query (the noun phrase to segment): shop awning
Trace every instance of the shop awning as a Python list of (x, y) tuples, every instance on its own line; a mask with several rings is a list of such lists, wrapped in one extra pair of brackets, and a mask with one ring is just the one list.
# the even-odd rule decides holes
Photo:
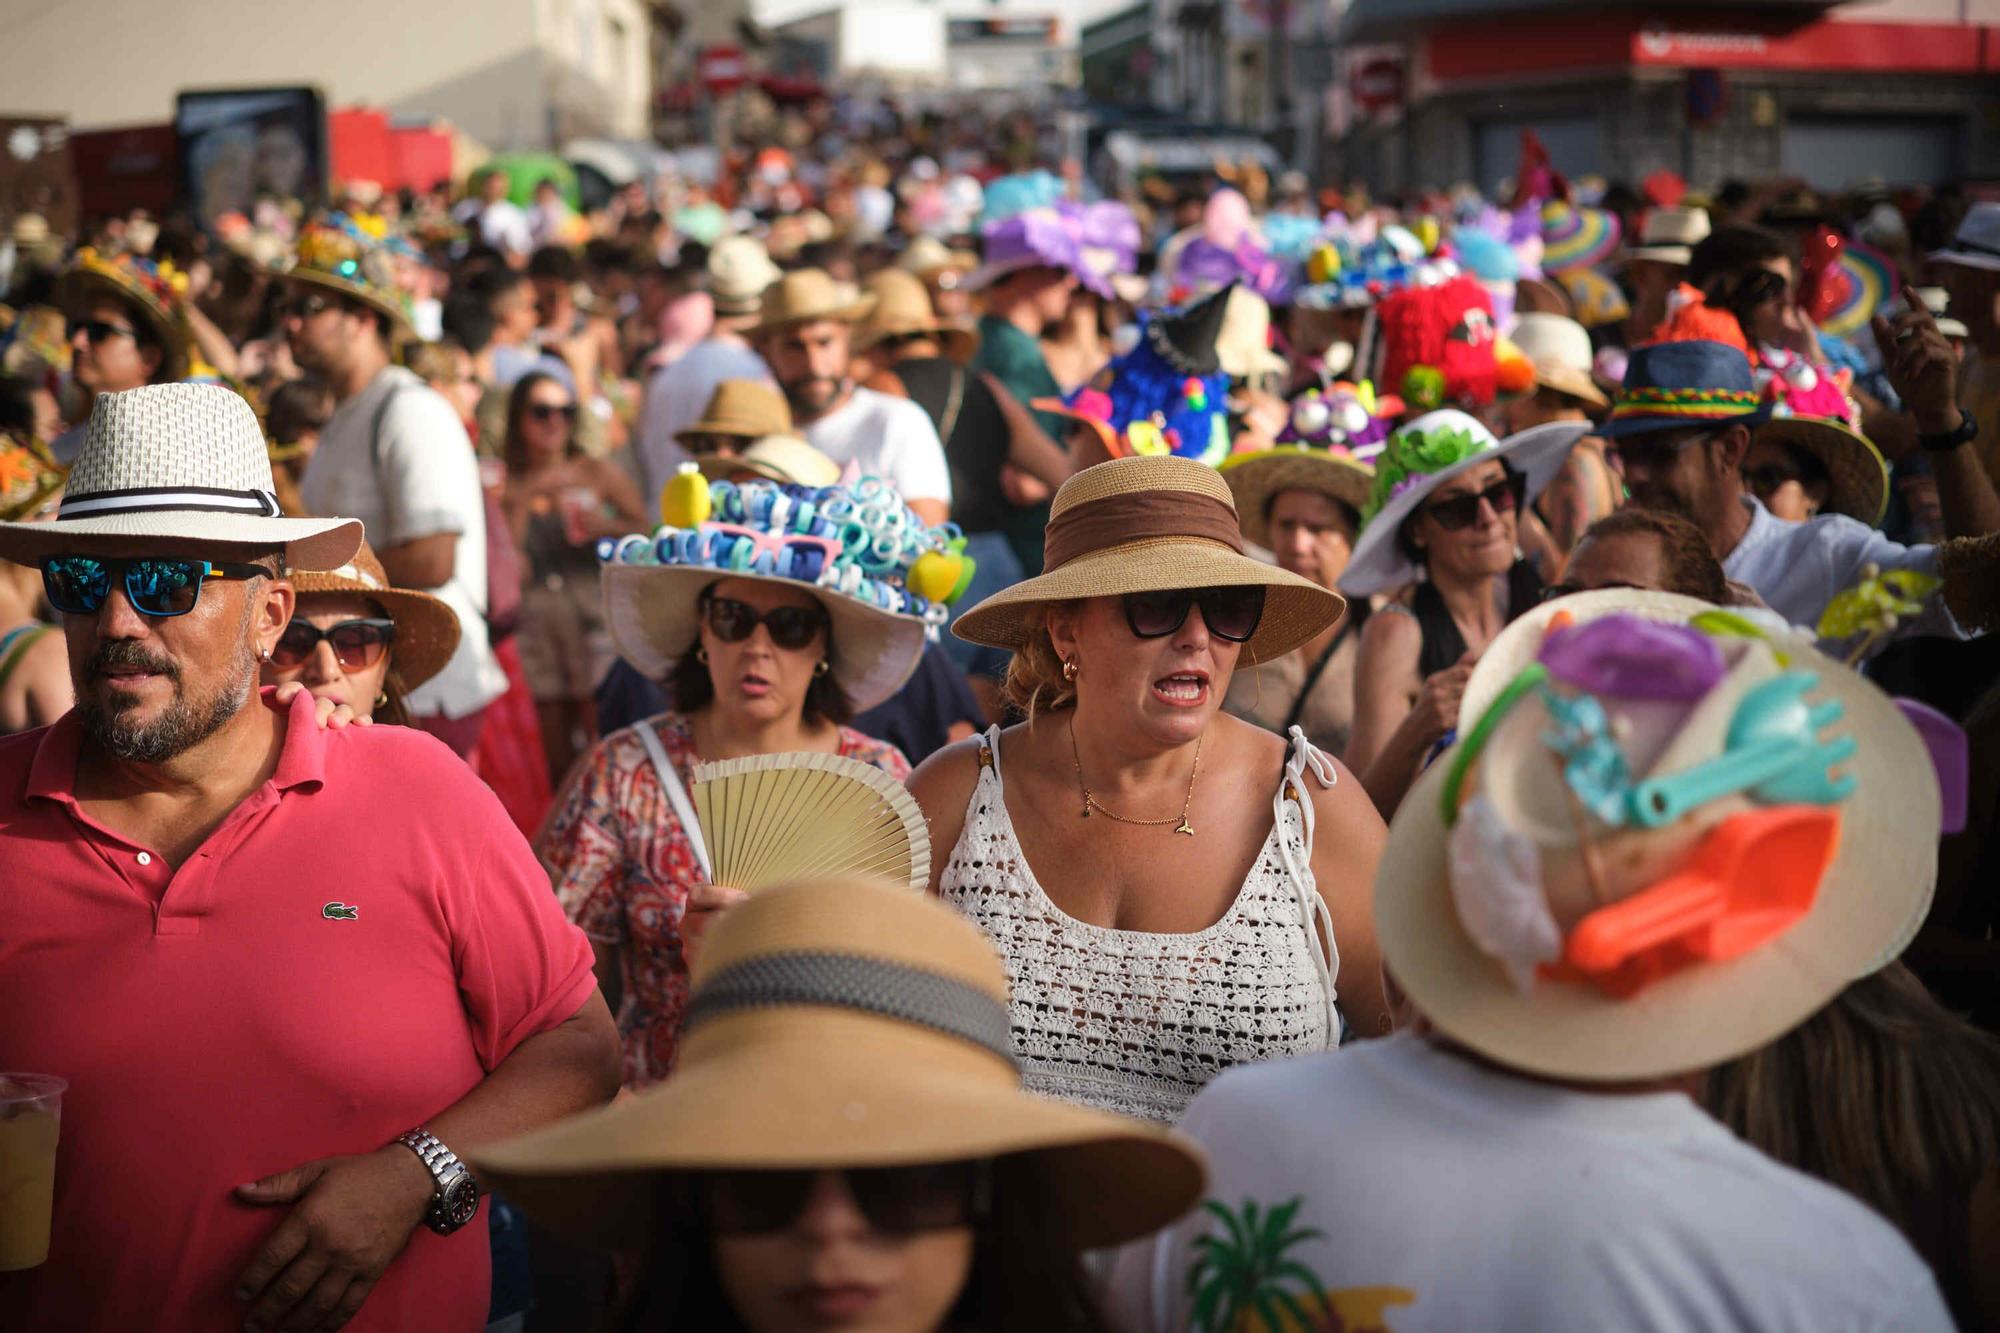
[[(1567, 10), (1602, 13), (1619, 6), (1607, 6), (1603, 0), (1352, 0), (1341, 21), (1338, 37), (1347, 43), (1401, 39), (1442, 22), (1498, 18), (1513, 15), (1541, 15)], [(1677, 10), (1709, 9), (1729, 12), (1734, 18), (1757, 13), (1794, 13), (1802, 18), (1847, 3), (1851, 0), (1766, 0), (1753, 4), (1731, 3), (1726, 0), (1696, 0), (1675, 6)]]

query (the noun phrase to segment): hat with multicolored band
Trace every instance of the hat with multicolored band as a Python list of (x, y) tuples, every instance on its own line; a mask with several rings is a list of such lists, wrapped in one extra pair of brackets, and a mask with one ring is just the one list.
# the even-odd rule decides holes
[(1632, 352), (1621, 391), (1601, 435), (1611, 438), (1690, 425), (1740, 423), (1754, 429), (1770, 417), (1772, 405), (1760, 391), (1747, 358), (1740, 350), (1718, 341), (1686, 340), (1651, 344)]
[(193, 340), (180, 307), (188, 291), (188, 276), (169, 261), (157, 261), (127, 253), (108, 256), (86, 246), (78, 252), (74, 265), (58, 280), (57, 303), (71, 312), (94, 295), (108, 295), (131, 306), (151, 327), (163, 348), (158, 382), (176, 381), (187, 377)]
[(1543, 246), (1542, 267), (1548, 273), (1558, 273), (1568, 269), (1592, 267), (1610, 258), (1618, 249), (1622, 229), (1616, 215), (1601, 209), (1577, 208), (1559, 201), (1552, 201), (1544, 205), (1541, 218)]
[(292, 264), (284, 276), (293, 281), (321, 287), (354, 299), (391, 320), (393, 342), (415, 337), (408, 300), (397, 274), (397, 262), (417, 260), (416, 252), (391, 233), (385, 220), (376, 216), (331, 212), (309, 222), (299, 233)]
[(36, 439), (22, 440), (0, 433), (0, 522), (15, 522), (31, 517), (62, 489), (67, 472), (49, 453), (45, 444)]
[(882, 703), (902, 687), (971, 580), (975, 562), (963, 553), (964, 539), (954, 525), (928, 528), (889, 485), (870, 477), (849, 485), (808, 487), (765, 481), (710, 481), (691, 463), (666, 485), (662, 499), (663, 524), (650, 533), (600, 541), (607, 620), (612, 637), (630, 664), (652, 679), (665, 679), (698, 639), (701, 594), (720, 580), (742, 578), (800, 587), (821, 602), (829, 616), (831, 673), (858, 712)]

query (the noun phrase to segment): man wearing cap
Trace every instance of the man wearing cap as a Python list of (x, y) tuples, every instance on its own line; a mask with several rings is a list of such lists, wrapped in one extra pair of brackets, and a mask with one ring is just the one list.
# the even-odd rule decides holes
[(759, 321), (749, 333), (789, 401), (795, 422), (806, 441), (856, 477), (874, 476), (889, 484), (927, 524), (943, 524), (949, 517), (953, 493), (943, 448), (929, 415), (917, 403), (860, 386), (851, 377), (852, 326), (873, 308), (873, 296), (856, 296), (821, 269), (805, 269), (786, 274), (764, 292)]
[(743, 235), (720, 239), (709, 253), (706, 272), (716, 318), (709, 334), (670, 365), (654, 373), (645, 388), (636, 455), (643, 494), (654, 495), (691, 456), (676, 437), (701, 416), (720, 382), (736, 379), (771, 381), (771, 371), (743, 335), (757, 321), (762, 293), (780, 275), (761, 242)]
[[(1741, 471), (1753, 430), (1771, 415), (1742, 351), (1721, 342), (1690, 340), (1645, 346), (1633, 354), (1618, 401), (1604, 430), (1621, 456), (1631, 504), (1682, 514), (1702, 528), (1731, 580), (1746, 585), (1790, 624), (1814, 627), (1835, 595), (1861, 581), (1867, 567), (1938, 572), (1936, 547), (1904, 547), (1845, 515), (1824, 515), (1798, 523), (1777, 519), (1746, 489)], [(1969, 444), (1970, 436), (1954, 430), (1961, 415), (1952, 398), (1955, 357), (1926, 310), (1920, 308), (1898, 316), (1893, 326), (1877, 317), (1877, 339), (1891, 350), (1885, 369), (1911, 412), (1938, 478), (1947, 536), (1976, 536), (2000, 530), (2000, 502)], [(1897, 628), (1903, 634), (1961, 633), (1940, 599), (1933, 599), (1922, 614), (1906, 618)]]
[(1949, 308), (1963, 329), (1962, 335), (1973, 350), (1962, 376), (1959, 403), (1980, 434), (1974, 449), (1983, 460), (1988, 475), (2000, 483), (2000, 203), (1983, 202), (1972, 205), (1946, 248), (1929, 256), (1938, 278), (1948, 293)]
[(312, 513), (353, 515), (365, 524), (375, 550), (395, 586), (430, 592), (450, 604), (461, 624), (461, 640), (446, 668), (407, 699), (412, 721), (467, 757), (477, 746), (486, 707), (507, 690), (507, 679), (491, 647), (487, 623), (486, 508), (476, 457), (456, 408), (407, 369), (391, 364), (392, 347), (412, 334), (388, 252), (356, 229), (330, 222), (312, 223), (300, 234), (298, 260), (287, 275), (286, 334), (295, 359), (327, 382), (337, 401), (301, 481), (301, 498)]
[(455, 1151), (608, 1099), (618, 1082), (616, 1033), (592, 980), (588, 943), (563, 921), (533, 858), (495, 797), (439, 744), (406, 727), (319, 729), (309, 695), (269, 707), (255, 695), (259, 666), (288, 624), (296, 596), (280, 569), (338, 569), (359, 547), (355, 520), (279, 518), (261, 428), (246, 402), (221, 386), (171, 384), (100, 397), (56, 521), (0, 525), (0, 558), (37, 565), (63, 626), (78, 706), (52, 726), (0, 741), (0, 1066), (66, 1079), (49, 1260), (0, 1278), (0, 1308), (18, 1328), (314, 1327), (480, 1329), (486, 1317), (488, 1236)]

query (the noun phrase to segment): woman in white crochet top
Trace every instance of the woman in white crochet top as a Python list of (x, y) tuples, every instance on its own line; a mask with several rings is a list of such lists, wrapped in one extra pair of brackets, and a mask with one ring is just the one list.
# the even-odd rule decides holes
[(1047, 573), (989, 598), (960, 618), (956, 633), (1014, 652), (1006, 690), (1030, 721), (938, 752), (910, 780), (932, 828), (933, 890), (980, 925), (997, 944), (1010, 974), (1013, 1037), (1029, 1088), (1076, 1102), (1171, 1122), (1207, 1081), (1230, 1065), (1328, 1048), (1347, 1037), (1383, 1035), (1389, 1026), (1370, 910), (1374, 871), (1387, 831), (1357, 781), (1294, 732), (1289, 742), (1219, 711), (1233, 669), (1294, 651), (1339, 617), (1342, 599), (1316, 584), (1245, 557), (1229, 489), (1213, 470), (1190, 460), (1155, 456), (1122, 459), (1082, 471), (1059, 491), (1046, 535)]

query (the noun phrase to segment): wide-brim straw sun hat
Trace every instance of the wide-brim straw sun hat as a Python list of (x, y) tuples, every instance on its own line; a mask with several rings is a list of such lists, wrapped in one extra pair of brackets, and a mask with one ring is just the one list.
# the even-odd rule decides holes
[(1359, 513), (1367, 502), (1373, 485), (1374, 469), (1368, 464), (1331, 450), (1298, 445), (1282, 445), (1264, 450), (1231, 455), (1218, 468), (1230, 490), (1245, 540), (1257, 546), (1271, 550), (1269, 508), (1274, 498), (1285, 491), (1300, 490), (1323, 494)]
[(1419, 417), (1393, 434), (1384, 452), (1376, 458), (1372, 512), (1364, 511), (1364, 526), (1338, 586), (1349, 596), (1367, 597), (1401, 587), (1419, 578), (1419, 566), (1403, 551), (1397, 531), (1441, 485), (1489, 461), (1503, 461), (1525, 478), (1524, 506), (1529, 505), (1557, 477), (1574, 444), (1590, 430), (1589, 422), (1547, 422), (1499, 440), (1476, 419), (1456, 409), (1443, 409)]
[(286, 566), (302, 569), (332, 569), (349, 562), (362, 541), (362, 524), (343, 518), (302, 519), (281, 517), (263, 431), (250, 405), (233, 390), (213, 384), (174, 383), (99, 395), (94, 401), (83, 447), (69, 475), (61, 504), (54, 521), (0, 524), (0, 558), (31, 565), (47, 555), (133, 545), (147, 539), (206, 542), (229, 547), (283, 548)]
[(1049, 605), (1093, 597), (1225, 586), (1264, 585), (1267, 589), (1264, 612), (1255, 634), (1242, 646), (1241, 665), (1271, 661), (1308, 642), (1340, 618), (1346, 603), (1341, 596), (1312, 582), (1245, 555), (1242, 531), (1229, 486), (1215, 470), (1192, 459), (1146, 454), (1098, 464), (1072, 476), (1058, 489), (1045, 534), (1045, 571), (1040, 575), (995, 593), (962, 614), (951, 628), (964, 641), (1016, 651), (1042, 630), (1039, 616)]
[(760, 380), (728, 379), (717, 384), (700, 418), (675, 435), (678, 441), (686, 445), (692, 437), (721, 434), (751, 439), (791, 433), (795, 428), (790, 408), (782, 392), (774, 385)]
[(694, 460), (703, 475), (711, 480), (731, 480), (745, 471), (779, 483), (815, 488), (835, 485), (841, 478), (841, 466), (801, 438), (787, 434), (771, 434), (756, 440), (736, 454), (706, 453), (696, 456)]
[(1820, 512), (1848, 515), (1872, 527), (1878, 525), (1886, 512), (1889, 492), (1888, 466), (1871, 441), (1834, 418), (1775, 415), (1756, 430), (1756, 438), (1789, 445), (1807, 453), (1825, 469), (1829, 478), (1829, 494)]
[(330, 291), (356, 301), (390, 320), (390, 342), (399, 343), (417, 337), (408, 299), (397, 281), (396, 262), (386, 229), (373, 219), (364, 220), (338, 212), (313, 220), (302, 229), (296, 244), (292, 266), (283, 274), (287, 281)]
[(364, 542), (351, 560), (337, 569), (288, 571), (286, 576), (301, 597), (313, 594), (358, 596), (379, 604), (395, 626), (391, 660), (396, 677), (407, 692), (435, 677), (448, 663), (459, 643), (462, 631), (457, 615), (447, 603), (427, 593), (393, 587), (373, 550)]
[(868, 315), (876, 303), (873, 296), (859, 294), (820, 269), (804, 269), (786, 273), (764, 290), (756, 323), (746, 330), (746, 336), (754, 339), (803, 323), (826, 320), (855, 324)]
[(65, 311), (73, 313), (94, 296), (108, 296), (130, 307), (143, 319), (163, 349), (159, 375), (162, 382), (184, 379), (190, 371), (192, 336), (177, 304), (186, 297), (187, 277), (171, 264), (127, 254), (106, 258), (88, 246), (78, 252), (74, 265), (57, 280), (56, 301)]
[(944, 604), (962, 593), (971, 573), (965, 557), (949, 549), (944, 529), (928, 529), (891, 488), (876, 478), (810, 490), (769, 481), (709, 480), (692, 513), (681, 510), (678, 476), (665, 487), (667, 523), (653, 533), (600, 543), (607, 628), (620, 652), (633, 667), (652, 680), (665, 680), (699, 638), (701, 592), (719, 581), (737, 579), (767, 582), (808, 593), (826, 609), (831, 629), (830, 671), (857, 712), (891, 699), (911, 676), (948, 613)]
[[(1562, 782), (1562, 768), (1518, 748), (1511, 760), (1492, 749), (1506, 745), (1511, 712), (1481, 736), (1482, 718), (1543, 649), (1558, 615), (1579, 627), (1616, 613), (1677, 627), (1700, 615), (1738, 621), (1709, 604), (1673, 594), (1622, 589), (1577, 594), (1530, 610), (1514, 621), (1483, 654), (1462, 698), (1458, 735), (1464, 738), (1421, 778), (1398, 809), (1376, 879), (1376, 931), (1388, 969), (1412, 1003), (1445, 1036), (1499, 1064), (1550, 1078), (1606, 1081), (1644, 1080), (1710, 1067), (1773, 1041), (1829, 1001), (1849, 982), (1882, 967), (1903, 951), (1930, 907), (1941, 806), (1936, 772), (1925, 744), (1894, 702), (1866, 679), (1812, 649), (1804, 635), (1757, 642), (1724, 635), (1714, 641), (1743, 654), (1776, 650), (1782, 657), (1748, 664), (1768, 678), (1783, 669), (1810, 671), (1817, 679), (1804, 696), (1805, 706), (1838, 705), (1840, 717), (1819, 731), (1819, 740), (1854, 739), (1853, 755), (1833, 765), (1855, 785), (1836, 809), (1841, 821), (1836, 848), (1808, 912), (1791, 927), (1749, 951), (1656, 976), (1633, 994), (1536, 971), (1529, 985), (1510, 978), (1500, 962), (1476, 944), (1461, 912), (1445, 805), (1466, 744), (1487, 746), (1457, 792), (1460, 800), (1477, 787), (1480, 765), (1501, 764), (1496, 782), (1509, 784), (1518, 765), (1531, 790)], [(1682, 725), (1665, 733), (1669, 756), (1700, 763), (1721, 750), (1742, 687), (1725, 672), (1724, 684), (1693, 704)], [(1661, 831), (1668, 840), (1637, 854), (1664, 858), (1663, 876), (1686, 864), (1707, 823)], [(1601, 860), (1616, 865), (1631, 844), (1598, 844)], [(1547, 721), (1530, 713), (1517, 724), (1547, 738)], [(1652, 700), (1618, 701), (1622, 712), (1664, 706)]]
[(924, 281), (914, 274), (892, 266), (870, 275), (863, 283), (863, 292), (874, 300), (872, 309), (855, 327), (852, 346), (856, 352), (868, 350), (885, 339), (918, 334), (936, 340), (945, 356), (962, 364), (970, 360), (978, 345), (977, 335), (969, 329), (938, 320)]
[(1205, 1187), (1201, 1150), (1174, 1131), (1024, 1092), (1012, 1053), (1006, 975), (990, 943), (966, 919), (921, 895), (875, 881), (836, 878), (761, 891), (718, 921), (694, 967), (691, 999), (674, 1072), (662, 1083), (627, 1099), (469, 1154), (474, 1164), (505, 1195), (565, 1238), (629, 1249), (649, 1238), (661, 1179), (681, 1172), (889, 1167), (1001, 1158), (1031, 1162), (1050, 1193), (1064, 1236), (1080, 1247), (1097, 1248), (1147, 1236), (1188, 1211)]

